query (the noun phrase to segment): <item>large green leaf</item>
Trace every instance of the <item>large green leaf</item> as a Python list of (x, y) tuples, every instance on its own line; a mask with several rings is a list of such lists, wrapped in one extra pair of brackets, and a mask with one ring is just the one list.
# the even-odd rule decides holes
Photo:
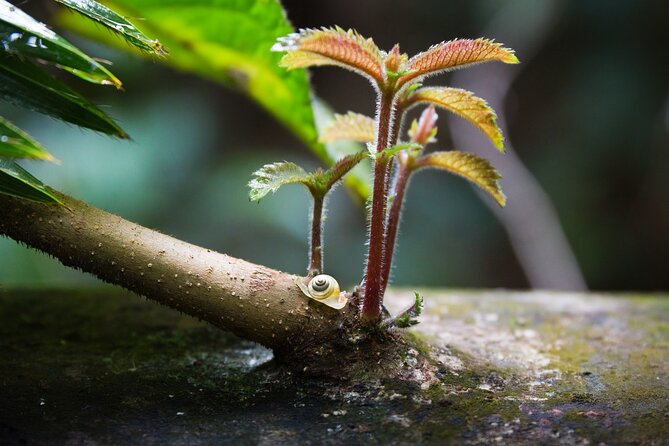
[(31, 63), (18, 58), (5, 52), (0, 51), (0, 98), (80, 126), (123, 138), (129, 137), (114, 121), (84, 98)]
[[(282, 54), (269, 51), (278, 38), (293, 31), (278, 0), (143, 0), (114, 0), (103, 3), (128, 17), (142, 17), (145, 31), (155, 36), (170, 49), (170, 57), (164, 58), (164, 62), (211, 79), (242, 91), (250, 96), (290, 129), (317, 155), (328, 164), (332, 164), (343, 155), (339, 150), (331, 151), (330, 147), (319, 142), (311, 104), (310, 88), (306, 72), (302, 69), (288, 71), (278, 66)], [(83, 34), (114, 44), (109, 38), (108, 33), (91, 25), (89, 21), (68, 14), (61, 16), (61, 22)], [(354, 171), (347, 179), (347, 184), (353, 184), (357, 195), (365, 197), (370, 193), (366, 181)]]
[(158, 55), (166, 54), (166, 50), (158, 40), (148, 38), (133, 24), (117, 13), (95, 1), (91, 0), (54, 0), (69, 8), (101, 24), (114, 33), (122, 37), (127, 42), (141, 50), (149, 52)]
[(2, 193), (40, 202), (55, 204), (61, 203), (56, 196), (51, 193), (41, 182), (15, 163), (7, 160), (0, 159), (0, 193)]
[(99, 63), (87, 55), (40, 22), (4, 0), (0, 0), (0, 46), (5, 51), (24, 57), (47, 62), (55, 65), (72, 73), (81, 78), (94, 83), (112, 85), (121, 88), (121, 81)]
[(0, 157), (15, 158), (27, 158), (47, 160), (54, 160), (53, 156), (36, 141), (26, 133), (4, 118), (0, 116)]

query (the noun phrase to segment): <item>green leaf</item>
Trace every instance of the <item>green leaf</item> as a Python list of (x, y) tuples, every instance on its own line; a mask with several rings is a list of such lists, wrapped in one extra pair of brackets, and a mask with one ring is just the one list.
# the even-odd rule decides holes
[(164, 55), (168, 52), (159, 41), (154, 39), (150, 39), (133, 24), (117, 13), (101, 4), (92, 0), (54, 0), (67, 7), (101, 24), (127, 41), (127, 42), (141, 50), (158, 55)]
[(422, 312), (424, 304), (423, 298), (418, 292), (414, 292), (415, 296), (415, 300), (413, 304), (408, 308), (399, 313), (395, 318), (390, 320), (386, 325), (394, 325), (399, 328), (408, 328), (412, 326), (416, 325), (420, 322), (415, 318), (419, 317)]
[(254, 178), (248, 183), (250, 189), (249, 198), (252, 201), (259, 201), (269, 193), (274, 192), (284, 185), (298, 183), (303, 184), (311, 189), (312, 185), (312, 176), (299, 166), (290, 162), (276, 162), (278, 163), (268, 164), (253, 173)]
[(29, 135), (4, 118), (0, 116), (0, 157), (13, 158), (28, 158), (46, 160), (54, 160), (53, 156)]
[(435, 168), (448, 171), (463, 177), (472, 182), (491, 195), (498, 203), (502, 208), (506, 203), (506, 198), (502, 191), (498, 182), (501, 178), (501, 176), (489, 161), (476, 155), (469, 153), (454, 151), (446, 151), (444, 152), (436, 152), (430, 153), (419, 158), (414, 162), (414, 168)]
[[(338, 150), (344, 146), (325, 145), (319, 142), (311, 101), (311, 92), (306, 71), (301, 69), (289, 71), (278, 66), (282, 54), (269, 51), (278, 38), (290, 34), (293, 30), (278, 0), (172, 0), (168, 2), (161, 0), (115, 0), (104, 3), (127, 17), (143, 17), (143, 30), (157, 38), (170, 49), (170, 57), (160, 60), (182, 70), (195, 73), (241, 91), (248, 95), (287, 127), (327, 164), (331, 165), (343, 155), (359, 151), (359, 147), (343, 153)], [(117, 39), (109, 39), (109, 33), (72, 14), (64, 14), (59, 17), (60, 21), (72, 29), (94, 38), (118, 45)], [(370, 192), (364, 171), (355, 169), (344, 181), (364, 202)]]
[(393, 146), (389, 147), (379, 152), (373, 153), (372, 152), (372, 156), (377, 157), (386, 157), (391, 158), (399, 152), (406, 150), (412, 152), (416, 152), (423, 149), (423, 146), (417, 143), (403, 143)]
[(48, 62), (90, 82), (107, 85), (112, 85), (120, 89), (122, 84), (113, 74), (100, 64), (40, 22), (4, 0), (0, 0), (0, 46), (7, 52), (26, 58)]
[[(363, 159), (352, 170), (344, 179), (344, 183), (354, 194), (359, 200), (360, 204), (365, 204), (371, 193), (372, 172), (371, 165)], [(357, 142), (349, 140), (338, 140), (327, 142), (322, 146), (324, 150), (318, 154), (326, 163), (330, 165), (347, 156), (366, 152), (365, 147)], [(316, 97), (313, 98), (312, 105), (316, 124), (319, 134), (323, 134), (326, 128), (331, 125), (335, 117), (334, 111), (323, 101)]]
[(61, 204), (60, 200), (48, 190), (41, 182), (15, 163), (7, 160), (0, 159), (0, 193), (6, 194), (35, 201), (53, 204)]
[(0, 98), (4, 99), (17, 105), (29, 108), (74, 124), (122, 138), (128, 138), (127, 134), (104, 113), (81, 96), (40, 69), (32, 63), (20, 59), (5, 52), (0, 52)]
[(333, 166), (325, 172), (324, 176), (326, 180), (325, 187), (326, 192), (330, 190), (332, 186), (353, 169), (359, 162), (368, 157), (366, 150), (343, 157)]

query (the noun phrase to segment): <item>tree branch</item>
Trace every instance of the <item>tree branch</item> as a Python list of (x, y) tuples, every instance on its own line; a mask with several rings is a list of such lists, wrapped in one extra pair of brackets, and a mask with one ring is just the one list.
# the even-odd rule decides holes
[(257, 265), (184, 242), (128, 221), (54, 191), (66, 206), (46, 205), (0, 194), (0, 233), (57, 258), (65, 265), (91, 273), (103, 280), (123, 287), (170, 307), (273, 349), (278, 354), (323, 338), (330, 329), (334, 330), (343, 314), (311, 300), (304, 296), (295, 283), (296, 276)]

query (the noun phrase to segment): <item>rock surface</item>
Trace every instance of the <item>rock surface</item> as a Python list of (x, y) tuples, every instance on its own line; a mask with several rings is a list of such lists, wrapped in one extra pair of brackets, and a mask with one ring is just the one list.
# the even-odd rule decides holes
[[(125, 292), (107, 288), (96, 291), (0, 291), (0, 444), (333, 444), (669, 444), (669, 296), (600, 295), (536, 292), (424, 290), (427, 308), (420, 324), (410, 330), (434, 346), (432, 352), (442, 362), (440, 380), (422, 388), (402, 382), (342, 383), (287, 374), (271, 361), (272, 352)], [(410, 302), (412, 293), (398, 290), (388, 300), (393, 308)]]

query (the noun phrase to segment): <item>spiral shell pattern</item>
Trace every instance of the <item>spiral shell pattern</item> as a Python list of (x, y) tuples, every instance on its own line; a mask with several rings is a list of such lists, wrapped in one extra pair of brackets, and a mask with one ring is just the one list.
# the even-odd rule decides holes
[(310, 298), (322, 303), (332, 308), (341, 309), (345, 306), (348, 300), (343, 293), (342, 294), (338, 283), (332, 276), (321, 274), (312, 278), (306, 286), (299, 278), (295, 281), (304, 294)]
[(338, 296), (340, 292), (339, 283), (331, 276), (323, 274), (314, 277), (308, 284), (309, 296), (317, 300), (323, 300), (334, 296)]

